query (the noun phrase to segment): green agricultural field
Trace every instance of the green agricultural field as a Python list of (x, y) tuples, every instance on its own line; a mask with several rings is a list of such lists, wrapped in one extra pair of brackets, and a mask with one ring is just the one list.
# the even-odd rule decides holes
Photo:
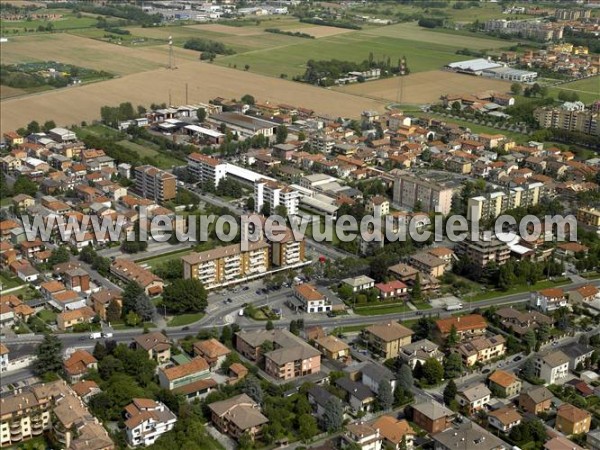
[(46, 28), (49, 24), (54, 31), (62, 31), (76, 29), (81, 29), (94, 27), (97, 22), (96, 18), (87, 16), (78, 17), (68, 10), (43, 10), (44, 13), (64, 14), (62, 18), (48, 21), (44, 20), (8, 21), (4, 20), (0, 22), (1, 35), (25, 34), (27, 33), (38, 32), (39, 27)]
[(139, 36), (129, 35), (123, 35), (111, 33), (103, 29), (93, 28), (69, 30), (69, 33), (76, 36), (94, 39), (109, 43), (120, 45), (140, 47), (143, 46), (164, 45), (166, 41)]
[(596, 100), (600, 100), (600, 76), (593, 77), (556, 86), (550, 88), (551, 95), (556, 96), (562, 90), (571, 92), (573, 91), (577, 93), (581, 101), (587, 104), (594, 102)]
[(166, 153), (160, 152), (151, 144), (146, 144), (142, 145), (137, 143), (126, 140), (116, 142), (121, 146), (135, 151), (143, 160), (147, 160), (150, 163), (160, 168), (169, 169), (173, 166), (177, 166), (184, 165), (186, 162), (179, 159)]
[(314, 40), (294, 38), (299, 42), (295, 44), (218, 58), (215, 63), (225, 66), (236, 66), (241, 70), (248, 64), (250, 71), (272, 76), (287, 74), (289, 78), (304, 73), (306, 62), (310, 59), (328, 60), (333, 59), (354, 61), (359, 62), (368, 58), (370, 51), (376, 60), (390, 57), (392, 62), (405, 55), (411, 72), (420, 72), (438, 69), (450, 62), (465, 58), (456, 54), (457, 47), (436, 44), (395, 38), (371, 35), (366, 32), (353, 32), (344, 34)]

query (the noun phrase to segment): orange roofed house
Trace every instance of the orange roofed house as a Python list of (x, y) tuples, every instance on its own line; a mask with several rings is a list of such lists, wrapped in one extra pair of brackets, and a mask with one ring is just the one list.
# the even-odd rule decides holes
[(207, 340), (196, 342), (193, 347), (195, 356), (199, 356), (205, 359), (213, 370), (218, 369), (225, 360), (227, 356), (231, 353), (231, 350), (216, 339), (212, 338)]
[(521, 392), (522, 384), (521, 380), (513, 374), (502, 370), (496, 370), (489, 376), (488, 381), (490, 388), (492, 392), (499, 391), (505, 397), (511, 398), (517, 395)]
[(443, 339), (446, 339), (450, 332), (453, 326), (455, 327), (458, 335), (461, 340), (466, 337), (478, 336), (485, 333), (487, 326), (485, 319), (480, 314), (471, 314), (469, 315), (453, 317), (436, 320), (436, 328), (435, 332)]
[(147, 295), (154, 296), (162, 293), (164, 285), (163, 280), (148, 270), (141, 267), (134, 262), (126, 259), (116, 259), (111, 263), (110, 272), (119, 278), (127, 282), (134, 282), (141, 286), (145, 291)]
[(64, 361), (64, 370), (67, 377), (72, 384), (80, 380), (83, 376), (87, 374), (90, 369), (97, 369), (97, 364), (98, 362), (95, 357), (85, 350), (76, 350), (69, 358)]
[(591, 423), (591, 414), (587, 411), (581, 409), (567, 403), (560, 405), (557, 412), (555, 428), (567, 435), (580, 434), (589, 432)]

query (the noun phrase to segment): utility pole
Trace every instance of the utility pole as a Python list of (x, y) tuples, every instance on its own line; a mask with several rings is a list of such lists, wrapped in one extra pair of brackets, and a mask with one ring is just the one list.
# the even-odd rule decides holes
[(168, 44), (169, 46), (169, 68), (170, 70), (174, 70), (175, 69), (174, 64), (173, 43), (172, 36), (169, 36)]

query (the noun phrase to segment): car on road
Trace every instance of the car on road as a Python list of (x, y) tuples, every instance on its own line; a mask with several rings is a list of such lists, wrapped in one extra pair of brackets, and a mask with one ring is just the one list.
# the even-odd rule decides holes
[(337, 315), (332, 311), (330, 311), (327, 313), (327, 317), (334, 317)]
[(486, 368), (482, 370), (482, 374), (483, 373), (485, 374), (490, 372), (490, 369), (488, 368)]
[(102, 332), (102, 337), (105, 338), (111, 338), (113, 337), (113, 333), (111, 332)]
[(188, 331), (189, 330), (189, 326), (184, 326), (182, 329), (182, 331)]
[(244, 288), (243, 286), (243, 291), (246, 291), (250, 289), (248, 288), (250, 287), (246, 286)]
[(520, 356), (518, 356), (513, 359), (514, 362), (518, 362), (518, 361), (522, 360), (522, 357)]

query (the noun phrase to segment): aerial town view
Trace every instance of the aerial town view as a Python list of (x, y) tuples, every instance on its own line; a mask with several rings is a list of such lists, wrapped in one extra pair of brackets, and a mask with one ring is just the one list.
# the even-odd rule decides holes
[(600, 0), (0, 0), (0, 448), (15, 450), (109, 450), (141, 448), (156, 450), (600, 450)]

